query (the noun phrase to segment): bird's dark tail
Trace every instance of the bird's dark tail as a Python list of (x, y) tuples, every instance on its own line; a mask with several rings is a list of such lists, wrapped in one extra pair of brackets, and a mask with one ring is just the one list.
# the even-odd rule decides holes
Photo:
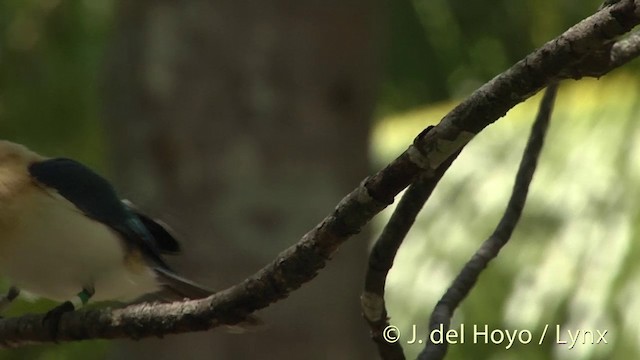
[[(200, 299), (205, 298), (213, 294), (214, 292), (194, 282), (180, 276), (167, 269), (159, 268), (153, 268), (160, 282), (163, 286), (163, 290), (160, 295), (165, 301), (178, 300), (183, 300), (184, 298), (193, 299)], [(264, 324), (260, 318), (253, 315), (249, 315), (240, 323), (233, 325), (228, 325), (227, 328), (230, 332), (242, 333), (248, 330), (254, 330)]]
[(214, 293), (212, 290), (207, 289), (202, 286), (180, 276), (167, 269), (159, 268), (153, 268), (158, 278), (159, 282), (163, 285), (163, 289), (167, 296), (176, 300), (181, 300), (185, 298), (192, 299), (199, 299), (208, 297)]

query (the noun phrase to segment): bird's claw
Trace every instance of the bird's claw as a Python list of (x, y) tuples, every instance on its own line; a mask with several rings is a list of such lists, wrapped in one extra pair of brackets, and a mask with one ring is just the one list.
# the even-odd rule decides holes
[(42, 321), (43, 325), (48, 328), (51, 337), (56, 343), (58, 334), (60, 320), (63, 314), (69, 312), (74, 311), (75, 307), (70, 301), (66, 301), (47, 312)]

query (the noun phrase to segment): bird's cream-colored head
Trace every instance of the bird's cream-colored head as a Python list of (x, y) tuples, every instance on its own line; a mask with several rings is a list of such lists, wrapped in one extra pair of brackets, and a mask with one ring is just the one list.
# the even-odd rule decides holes
[(26, 167), (30, 164), (34, 162), (43, 160), (44, 158), (22, 145), (14, 143), (4, 140), (0, 140), (0, 167), (17, 166), (22, 166)]
[(16, 192), (20, 191), (32, 181), (28, 171), (29, 165), (35, 162), (44, 160), (45, 158), (30, 150), (24, 146), (4, 140), (0, 140), (0, 199), (5, 198)]

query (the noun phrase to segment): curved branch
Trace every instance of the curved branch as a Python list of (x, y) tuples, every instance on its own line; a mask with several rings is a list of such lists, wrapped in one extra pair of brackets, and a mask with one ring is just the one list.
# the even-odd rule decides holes
[[(515, 180), (512, 193), (504, 214), (496, 228), (489, 238), (485, 241), (465, 265), (446, 292), (437, 304), (431, 316), (429, 323), (430, 332), (442, 326), (444, 332), (449, 330), (451, 319), (455, 310), (469, 293), (490, 261), (495, 258), (510, 238), (519, 220), (525, 205), (529, 187), (536, 169), (538, 159), (543, 147), (545, 137), (552, 111), (558, 84), (554, 83), (548, 87), (542, 100), (538, 114), (532, 128)], [(430, 360), (442, 360), (446, 354), (448, 346), (446, 341), (439, 343), (432, 343), (428, 341), (423, 351), (417, 359)]]
[(419, 177), (406, 191), (402, 197), (388, 222), (371, 250), (367, 271), (365, 277), (365, 284), (364, 291), (361, 297), (361, 305), (364, 317), (370, 328), (372, 339), (375, 343), (382, 359), (404, 359), (404, 353), (399, 343), (390, 343), (383, 337), (383, 332), (390, 324), (384, 298), (387, 275), (391, 268), (398, 250), (410, 229), (413, 225), (417, 215), (432, 193), (441, 178), (460, 152), (456, 152), (436, 170), (434, 174)]

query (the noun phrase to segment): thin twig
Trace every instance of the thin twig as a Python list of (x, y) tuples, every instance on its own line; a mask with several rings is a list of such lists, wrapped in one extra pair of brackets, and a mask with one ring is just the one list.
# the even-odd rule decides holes
[(612, 46), (610, 59), (611, 57), (610, 65), (614, 67), (618, 67), (625, 64), (631, 60), (636, 59), (640, 54), (640, 32), (637, 31), (630, 34), (627, 38), (618, 41)]
[(384, 299), (386, 280), (398, 250), (415, 220), (417, 215), (422, 208), (446, 170), (455, 159), (460, 152), (456, 152), (431, 175), (421, 177), (406, 190), (385, 227), (372, 248), (366, 273), (364, 291), (361, 297), (361, 303), (364, 317), (370, 327), (372, 339), (375, 343), (382, 359), (389, 360), (400, 360), (405, 358), (402, 348), (398, 342), (392, 342), (385, 336), (384, 331), (390, 325)]
[[(469, 293), (490, 261), (496, 257), (501, 249), (507, 243), (521, 216), (526, 200), (530, 183), (536, 170), (538, 159), (542, 149), (547, 128), (550, 120), (558, 84), (554, 83), (549, 85), (544, 95), (518, 170), (515, 180), (512, 193), (504, 214), (496, 228), (489, 238), (484, 242), (464, 267), (435, 307), (429, 322), (430, 332), (441, 327), (445, 334), (449, 329), (451, 319), (455, 310)], [(444, 358), (448, 349), (448, 345), (446, 341), (435, 343), (428, 341), (418, 360), (439, 360)]]

